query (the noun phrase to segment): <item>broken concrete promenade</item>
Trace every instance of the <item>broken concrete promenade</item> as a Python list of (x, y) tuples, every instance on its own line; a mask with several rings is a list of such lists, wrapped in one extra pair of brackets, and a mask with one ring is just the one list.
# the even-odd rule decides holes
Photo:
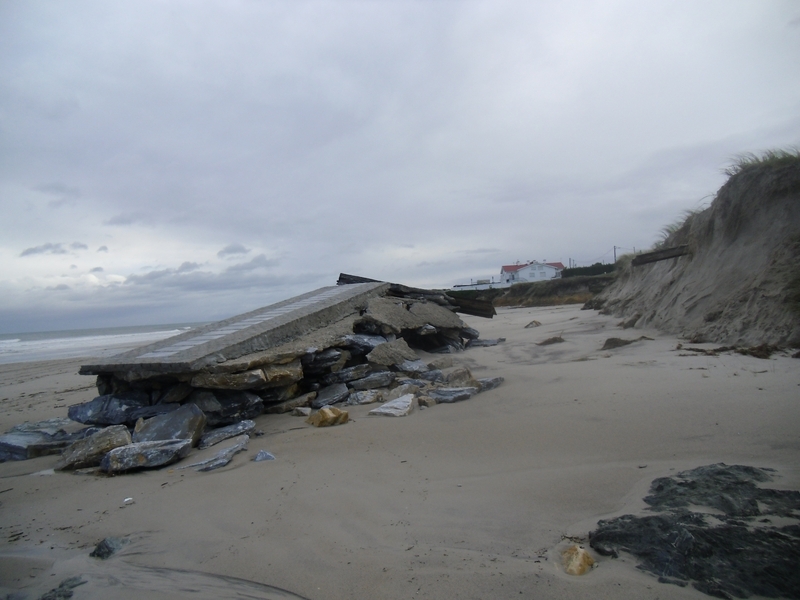
[[(500, 383), (497, 379), (475, 380), (465, 368), (454, 368), (450, 354), (464, 350), (480, 336), (477, 330), (466, 326), (445, 294), (379, 282), (365, 281), (325, 288), (107, 359), (104, 363), (83, 365), (80, 372), (97, 376), (98, 398), (68, 408), (71, 421), (93, 426), (84, 430), (83, 439), (65, 452), (60, 468), (100, 467), (110, 473), (162, 466), (184, 458), (199, 443), (201, 448), (237, 435), (259, 435), (252, 420), (261, 415), (287, 413), (310, 416), (307, 422), (317, 427), (347, 423), (347, 412), (332, 405), (387, 403), (370, 414), (410, 415), (413, 402), (425, 407), (467, 399)], [(247, 446), (241, 441), (200, 465), (205, 470), (226, 464)], [(422, 362), (416, 350), (443, 354), (440, 360)], [(42, 452), (34, 448), (14, 451), (7, 458), (26, 458), (31, 452)], [(61, 436), (65, 440), (48, 451), (59, 451), (77, 438)], [(34, 432), (38, 444), (45, 434)], [(478, 307), (486, 315), (489, 309)]]

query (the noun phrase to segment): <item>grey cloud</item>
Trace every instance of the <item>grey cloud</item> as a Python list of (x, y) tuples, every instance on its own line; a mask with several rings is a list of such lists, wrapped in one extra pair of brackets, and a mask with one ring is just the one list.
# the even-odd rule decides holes
[(105, 252), (107, 253), (109, 251), (107, 246), (103, 245), (98, 248), (96, 252)]
[(142, 213), (127, 213), (116, 215), (102, 222), (104, 225), (117, 226), (127, 226), (137, 224), (150, 224), (153, 219)]
[(233, 243), (235, 244), (230, 244), (225, 247), (218, 252), (217, 256), (221, 258), (229, 255), (240, 254), (245, 254), (250, 252), (250, 249), (239, 243)]
[(69, 285), (65, 284), (57, 284), (59, 285), (47, 287), (46, 289), (52, 291), (64, 291), (72, 289)]
[(188, 261), (181, 264), (176, 271), (178, 273), (185, 273), (189, 272), (194, 271), (200, 268), (199, 264), (195, 262), (188, 262)]
[(74, 250), (87, 249), (89, 248), (86, 244), (78, 242), (74, 242), (70, 244), (70, 248)]
[(57, 208), (69, 204), (74, 204), (76, 200), (80, 197), (80, 189), (68, 186), (62, 183), (55, 182), (36, 186), (32, 189), (56, 197), (48, 202), (48, 206), (52, 208)]
[(104, 271), (103, 267), (95, 267), (90, 270), (91, 273), (99, 272), (103, 272)]
[(20, 255), (21, 257), (39, 254), (66, 254), (67, 250), (63, 248), (63, 244), (59, 243), (46, 243), (39, 246), (24, 249)]
[(258, 269), (274, 267), (278, 265), (280, 261), (276, 259), (267, 259), (266, 254), (260, 254), (249, 261), (245, 263), (240, 263), (229, 267), (225, 270), (232, 273), (250, 271)]

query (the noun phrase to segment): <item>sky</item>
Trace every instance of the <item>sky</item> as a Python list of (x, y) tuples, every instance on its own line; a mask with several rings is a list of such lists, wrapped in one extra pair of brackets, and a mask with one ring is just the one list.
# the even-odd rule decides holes
[(793, 0), (416, 1), (190, 0), (72, 1), (0, 0), (0, 333), (218, 320), (335, 283), (340, 271), (420, 287), (441, 288), (499, 274), (501, 265), (531, 261), (613, 262), (613, 255), (649, 248), (684, 210), (706, 207), (726, 178), (722, 171), (737, 154), (800, 145), (800, 4)]

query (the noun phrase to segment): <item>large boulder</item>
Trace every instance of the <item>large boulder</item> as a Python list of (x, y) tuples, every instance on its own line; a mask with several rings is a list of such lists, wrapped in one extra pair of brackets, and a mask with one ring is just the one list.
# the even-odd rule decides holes
[(406, 361), (413, 361), (418, 359), (417, 355), (408, 345), (404, 339), (399, 338), (394, 341), (379, 345), (367, 355), (367, 359), (371, 363), (383, 366), (390, 366), (400, 364)]
[(196, 404), (188, 403), (173, 412), (137, 422), (132, 438), (132, 442), (184, 439), (191, 439), (193, 446), (197, 444), (203, 432), (206, 422), (206, 416)]
[(254, 389), (264, 386), (267, 382), (264, 372), (260, 369), (256, 369), (240, 373), (201, 373), (193, 377), (191, 381), (191, 386), (195, 388), (202, 388), (240, 390)]
[(120, 393), (100, 396), (88, 402), (70, 406), (67, 411), (70, 419), (84, 424), (105, 425), (133, 424), (140, 418), (147, 418), (173, 411), (177, 409), (179, 405), (172, 403), (150, 405), (150, 394), (140, 391), (131, 391)]
[(365, 390), (386, 387), (392, 383), (396, 377), (395, 373), (388, 371), (380, 371), (371, 374), (361, 379), (349, 382), (350, 387), (356, 390)]
[(252, 419), (263, 413), (264, 409), (263, 400), (258, 396), (248, 391), (195, 390), (190, 396), (186, 403), (196, 404), (206, 416), (208, 426), (213, 427), (231, 424), (247, 419)]
[(264, 387), (270, 388), (277, 387), (288, 386), (301, 380), (304, 374), (301, 361), (298, 359), (286, 364), (272, 364), (262, 367), (266, 382)]
[(64, 450), (60, 459), (54, 469), (59, 470), (92, 467), (100, 465), (102, 459), (107, 453), (115, 448), (132, 444), (132, 438), (126, 426), (118, 425), (105, 428), (83, 439), (74, 442)]
[(192, 444), (192, 439), (178, 440), (152, 441), (135, 443), (113, 449), (105, 455), (101, 462), (101, 470), (110, 474), (120, 473), (132, 470), (154, 468), (171, 464), (185, 457), (191, 452)]
[(310, 402), (311, 407), (317, 409), (346, 400), (350, 393), (350, 391), (347, 385), (343, 383), (337, 383), (324, 388), (319, 391), (315, 399)]

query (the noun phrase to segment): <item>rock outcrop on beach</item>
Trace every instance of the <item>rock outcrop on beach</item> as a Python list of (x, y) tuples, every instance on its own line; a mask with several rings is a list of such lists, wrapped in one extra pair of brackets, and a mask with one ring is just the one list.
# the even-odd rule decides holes
[(653, 327), (682, 336), (692, 341), (752, 346), (761, 344), (800, 347), (800, 154), (771, 153), (762, 158), (740, 162), (707, 209), (691, 215), (659, 245), (659, 249), (686, 247), (687, 254), (639, 266), (625, 265), (612, 285), (587, 304), (587, 308), (600, 308), (603, 313), (625, 318), (627, 324), (637, 327)]

